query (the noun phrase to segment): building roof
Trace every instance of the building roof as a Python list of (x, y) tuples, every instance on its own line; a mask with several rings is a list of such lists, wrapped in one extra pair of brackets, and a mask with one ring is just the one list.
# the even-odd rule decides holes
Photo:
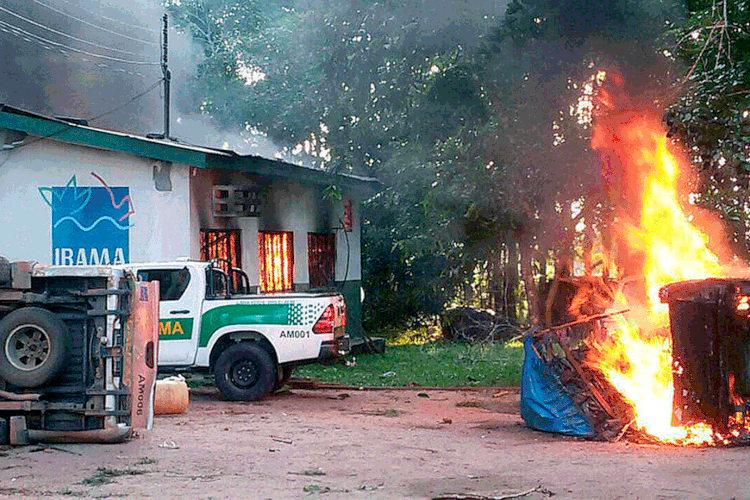
[(91, 127), (82, 120), (55, 118), (27, 111), (0, 103), (0, 127), (21, 132), (41, 138), (112, 151), (122, 152), (153, 159), (184, 164), (198, 168), (217, 169), (227, 169), (278, 178), (296, 180), (321, 184), (342, 184), (349, 187), (370, 190), (377, 190), (380, 183), (376, 178), (347, 174), (334, 174), (318, 169), (253, 155), (241, 155), (233, 151), (186, 144), (170, 140), (141, 136)]

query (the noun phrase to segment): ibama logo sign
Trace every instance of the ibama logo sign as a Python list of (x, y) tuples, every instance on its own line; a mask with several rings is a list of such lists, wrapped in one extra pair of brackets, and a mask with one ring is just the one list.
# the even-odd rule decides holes
[(129, 262), (129, 242), (130, 216), (135, 212), (129, 192), (129, 187), (110, 187), (102, 177), (93, 172), (91, 174), (102, 186), (79, 187), (75, 176), (71, 177), (65, 186), (39, 188), (40, 195), (51, 209), (52, 260), (55, 265), (96, 265), (123, 264)]

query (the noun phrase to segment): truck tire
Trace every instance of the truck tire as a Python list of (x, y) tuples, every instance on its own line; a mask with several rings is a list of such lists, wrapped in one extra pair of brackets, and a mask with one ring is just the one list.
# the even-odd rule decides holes
[(226, 349), (219, 357), (214, 368), (216, 386), (225, 399), (239, 401), (255, 401), (267, 395), (271, 390), (275, 382), (277, 370), (276, 365), (269, 353), (254, 342), (241, 342)]
[(70, 340), (68, 328), (60, 318), (48, 310), (37, 307), (24, 307), (8, 313), (0, 322), (0, 378), (13, 385), (26, 388), (41, 386), (53, 379), (62, 369), (68, 355)]
[(280, 390), (284, 387), (291, 377), (294, 369), (294, 367), (290, 366), (280, 366), (278, 369), (278, 373), (275, 379), (274, 385), (271, 392), (276, 392)]

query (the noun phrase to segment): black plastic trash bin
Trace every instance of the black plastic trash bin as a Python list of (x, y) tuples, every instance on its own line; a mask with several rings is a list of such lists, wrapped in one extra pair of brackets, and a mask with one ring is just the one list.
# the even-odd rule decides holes
[(677, 282), (661, 287), (660, 300), (669, 306), (670, 329), (673, 347), (673, 369), (674, 391), (672, 420), (674, 425), (688, 425), (701, 422), (709, 423), (719, 432), (726, 431), (729, 425), (729, 417), (737, 411), (744, 411), (744, 402), (738, 401), (750, 395), (750, 377), (748, 373), (748, 349), (750, 342), (750, 323), (748, 319), (750, 311), (750, 280), (709, 278), (702, 280)]

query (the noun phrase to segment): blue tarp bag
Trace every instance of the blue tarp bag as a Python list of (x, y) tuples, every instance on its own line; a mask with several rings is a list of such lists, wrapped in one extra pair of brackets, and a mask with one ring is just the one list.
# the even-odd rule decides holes
[(523, 419), (528, 427), (542, 431), (552, 432), (581, 437), (595, 437), (595, 431), (578, 406), (573, 402), (560, 381), (546, 367), (544, 360), (540, 358), (532, 346), (533, 338), (528, 334), (524, 339), (524, 362), (522, 368), (520, 413)]

